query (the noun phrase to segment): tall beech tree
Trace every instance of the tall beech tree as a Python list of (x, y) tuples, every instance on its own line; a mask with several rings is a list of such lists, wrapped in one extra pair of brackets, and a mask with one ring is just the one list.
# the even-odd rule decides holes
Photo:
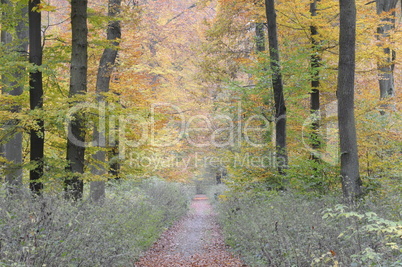
[(359, 164), (355, 121), (354, 110), (354, 92), (355, 70), (356, 27), (356, 9), (355, 0), (340, 0), (340, 24), (339, 47), (338, 80), (337, 94), (338, 104), (338, 119), (340, 142), (341, 164), (341, 173), (343, 194), (346, 200), (353, 202), (362, 193), (361, 188), (361, 182), (359, 174)]
[(279, 53), (277, 30), (276, 13), (274, 0), (265, 0), (266, 15), (267, 19), (268, 31), (269, 51), (271, 63), (270, 63), (272, 74), (272, 84), (274, 93), (275, 111), (276, 133), (276, 154), (279, 174), (285, 174), (284, 170), (287, 166), (288, 161), (286, 141), (286, 108), (284, 95)]
[[(31, 110), (43, 109), (43, 91), (42, 74), (40, 67), (42, 64), (42, 49), (41, 26), (41, 12), (39, 7), (40, 3), (40, 0), (28, 1), (29, 15), (29, 61), (36, 69), (30, 72), (30, 78), (29, 82), (30, 88), (30, 106)], [(31, 130), (30, 137), (30, 160), (34, 167), (30, 171), (30, 187), (33, 192), (39, 193), (43, 187), (42, 183), (37, 181), (43, 176), (44, 142), (44, 138), (45, 132), (43, 119), (39, 118), (35, 119), (37, 127)]]
[[(10, 131), (6, 133), (9, 137), (3, 148), (3, 154), (8, 162), (5, 169), (5, 178), (11, 193), (17, 192), (18, 188), (22, 186), (22, 161), (22, 133), (16, 129), (20, 121), (15, 119), (7, 122), (5, 128)], [(28, 52), (28, 6), (23, 3), (16, 3), (14, 6), (10, 0), (2, 0), (1, 2), (4, 6), (8, 6), (12, 11), (2, 13), (3, 17), (17, 17), (18, 21), (14, 28), (16, 35), (15, 45), (10, 47), (10, 52), (13, 53), (17, 52), (20, 61), (24, 61)], [(26, 80), (25, 69), (24, 67), (17, 67), (12, 76), (12, 81), (3, 76), (2, 81), (4, 85), (2, 89), (3, 93), (13, 96), (20, 96), (23, 92), (23, 84)], [(7, 27), (3, 25), (1, 33), (1, 42), (6, 45), (12, 43), (12, 37), (11, 33), (7, 31)], [(21, 107), (18, 105), (13, 105), (11, 112), (14, 113), (20, 112)]]
[[(71, 0), (71, 7), (72, 42), (72, 48), (70, 74), (70, 87), (69, 94), (70, 98), (85, 94), (87, 90), (88, 46), (87, 6), (88, 4), (87, 0)], [(67, 145), (67, 157), (68, 165), (67, 169), (71, 174), (65, 181), (65, 189), (67, 193), (67, 197), (76, 200), (82, 198), (83, 188), (83, 182), (79, 174), (84, 173), (85, 145), (85, 120), (83, 112), (77, 112), (73, 114), (68, 126)], [(73, 104), (79, 104), (79, 101), (73, 101)]]
[[(320, 124), (320, 93), (319, 89), (320, 83), (320, 77), (319, 68), (321, 64), (320, 47), (320, 42), (317, 38), (318, 32), (316, 25), (311, 25), (310, 28), (312, 51), (310, 61), (311, 73), (311, 82), (310, 105), (310, 111), (313, 115), (311, 141), (311, 147), (315, 150), (319, 149), (321, 145), (319, 139), (318, 131)], [(317, 16), (317, 2), (320, 0), (313, 0), (310, 4), (310, 13), (312, 17)], [(319, 162), (319, 157), (313, 152), (310, 157), (315, 161)]]
[[(110, 19), (107, 30), (107, 40), (110, 41), (109, 47), (105, 48), (101, 57), (97, 77), (96, 90), (101, 112), (105, 109), (106, 105), (103, 93), (109, 92), (111, 76), (116, 61), (121, 35), (121, 30), (120, 21), (116, 19), (121, 9), (121, 0), (109, 0), (108, 5), (108, 15)], [(106, 162), (106, 151), (104, 150), (106, 147), (106, 133), (104, 127), (106, 119), (104, 114), (99, 114), (99, 127), (95, 126), (94, 133), (94, 140), (100, 149), (93, 155), (94, 161), (100, 163), (98, 166), (93, 166), (92, 171), (95, 175), (102, 175), (106, 174), (105, 166)], [(99, 201), (105, 197), (105, 181), (92, 181), (90, 187), (92, 201)]]
[(265, 38), (264, 27), (264, 23), (256, 23), (255, 27), (256, 37), (256, 50), (257, 52), (261, 52), (265, 51)]
[[(394, 69), (395, 51), (385, 44), (383, 47), (384, 57), (378, 62), (379, 80), (380, 94), (380, 98), (384, 98), (391, 97), (395, 95), (394, 75)], [(391, 31), (395, 28), (395, 24), (396, 6), (399, 1), (397, 0), (376, 0), (376, 9), (378, 15), (382, 16), (380, 24), (377, 29), (378, 39), (383, 40), (385, 39), (385, 41), (390, 38)]]

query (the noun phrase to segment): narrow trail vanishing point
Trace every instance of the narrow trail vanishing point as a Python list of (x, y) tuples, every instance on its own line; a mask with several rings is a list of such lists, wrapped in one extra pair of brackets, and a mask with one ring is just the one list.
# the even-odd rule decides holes
[(223, 266), (246, 266), (241, 260), (235, 257), (227, 251), (221, 233), (211, 206), (205, 195), (196, 195), (192, 202), (189, 214), (170, 228), (161, 237), (134, 266), (139, 267), (196, 266), (214, 267)]

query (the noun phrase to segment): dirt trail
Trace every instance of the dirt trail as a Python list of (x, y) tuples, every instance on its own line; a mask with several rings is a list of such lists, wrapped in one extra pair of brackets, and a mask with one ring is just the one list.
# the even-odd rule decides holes
[(189, 214), (165, 232), (159, 240), (146, 253), (135, 266), (139, 267), (180, 266), (217, 266), (246, 266), (237, 258), (232, 255), (226, 250), (221, 233), (216, 221), (212, 208), (205, 195), (196, 195), (192, 202)]

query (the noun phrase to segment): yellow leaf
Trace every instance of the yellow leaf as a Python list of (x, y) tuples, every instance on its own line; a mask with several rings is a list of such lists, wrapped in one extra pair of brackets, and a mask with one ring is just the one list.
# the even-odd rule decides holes
[(53, 6), (43, 2), (41, 2), (41, 3), (37, 5), (37, 6), (32, 9), (32, 11), (40, 12), (45, 11), (52, 12), (56, 10), (56, 6)]

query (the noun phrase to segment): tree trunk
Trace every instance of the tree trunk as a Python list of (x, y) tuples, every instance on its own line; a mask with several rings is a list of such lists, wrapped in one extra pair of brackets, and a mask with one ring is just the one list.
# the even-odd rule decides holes
[[(87, 89), (87, 61), (88, 55), (87, 51), (88, 45), (87, 36), (88, 32), (87, 21), (87, 0), (71, 0), (71, 7), (72, 41), (72, 50), (70, 74), (70, 97), (86, 93)], [(71, 198), (77, 200), (82, 198), (83, 190), (83, 182), (79, 174), (84, 173), (85, 139), (85, 118), (82, 112), (76, 112), (71, 120), (68, 126), (67, 155), (68, 166), (67, 170), (71, 172), (71, 177), (66, 178), (65, 183), (65, 189), (67, 194), (67, 198)]]
[[(109, 140), (114, 140), (109, 145), (112, 147), (108, 154), (110, 168), (109, 172), (114, 179), (119, 179), (120, 171), (119, 143), (119, 121), (114, 122), (112, 123), (109, 119), (109, 128), (110, 134), (114, 134), (114, 138), (109, 138)], [(107, 35), (109, 40), (113, 41), (112, 44), (117, 48), (109, 51), (110, 55), (108, 57), (110, 60), (112, 67), (114, 67), (117, 56), (119, 41), (121, 37), (121, 28), (120, 21), (115, 21), (110, 22)], [(119, 15), (121, 8), (121, 0), (110, 0), (111, 6), (116, 6), (109, 10), (109, 17), (113, 18)], [(110, 76), (109, 74), (108, 82), (106, 83), (109, 91)], [(110, 73), (111, 75), (112, 68), (110, 68)], [(133, 3), (136, 5), (138, 3)]]
[[(120, 163), (119, 146), (119, 142), (118, 138), (119, 138), (118, 134), (116, 134), (116, 139), (113, 144), (109, 144), (112, 146), (111, 149), (108, 154), (109, 161), (110, 167), (109, 173), (114, 179), (119, 180), (120, 178)], [(119, 126), (117, 122), (114, 129), (114, 132), (118, 133), (119, 130)]]
[[(108, 7), (108, 15), (110, 19), (107, 31), (107, 40), (111, 42), (112, 48), (105, 48), (101, 58), (97, 78), (96, 91), (98, 94), (98, 100), (102, 110), (106, 110), (106, 104), (102, 93), (108, 92), (110, 88), (110, 82), (111, 76), (118, 52), (119, 40), (121, 37), (121, 30), (120, 23), (115, 17), (120, 13), (121, 5), (121, 0), (109, 0)], [(91, 183), (91, 197), (95, 202), (103, 199), (105, 195), (105, 181), (95, 181)], [(100, 148), (106, 148), (106, 138), (105, 127), (95, 127), (94, 132), (94, 140), (97, 141), (97, 146)], [(106, 150), (98, 150), (93, 156), (94, 160), (104, 164), (106, 163)], [(102, 164), (98, 166), (94, 166), (93, 173), (97, 175), (105, 175), (107, 171)], [(105, 125), (107, 120), (105, 114), (99, 114), (99, 125)]]
[(261, 52), (265, 51), (265, 40), (264, 27), (264, 23), (256, 23), (256, 29), (255, 27), (256, 35), (256, 48), (257, 52)]
[(359, 174), (359, 165), (355, 122), (354, 111), (354, 92), (355, 70), (356, 15), (356, 11), (355, 0), (340, 0), (340, 26), (339, 49), (338, 82), (337, 94), (338, 102), (338, 118), (340, 141), (341, 165), (341, 173), (343, 193), (346, 200), (352, 203), (361, 193), (361, 182)]
[[(312, 25), (310, 28), (311, 38), (312, 52), (310, 60), (311, 72), (311, 85), (312, 91), (310, 94), (310, 111), (313, 117), (311, 128), (312, 131), (311, 136), (311, 146), (313, 150), (318, 150), (321, 146), (319, 138), (320, 116), (320, 93), (319, 89), (320, 85), (320, 77), (319, 68), (321, 64), (320, 47), (320, 42), (316, 38), (318, 34), (317, 27)], [(317, 4), (318, 0), (313, 0), (310, 4), (310, 12), (312, 17), (317, 16)], [(320, 159), (318, 153), (311, 152), (311, 159), (318, 163)]]
[[(30, 172), (30, 187), (33, 192), (38, 193), (43, 187), (42, 183), (37, 181), (43, 176), (44, 143), (44, 136), (45, 132), (44, 127), (44, 121), (41, 119), (37, 119), (36, 122), (38, 129), (31, 130), (30, 137), (30, 160), (35, 166)], [(28, 3), (29, 13), (29, 62), (38, 67), (42, 66), (42, 50), (41, 27), (41, 12), (31, 10), (40, 4), (40, 0), (33, 0)], [(43, 94), (42, 73), (39, 69), (30, 73), (30, 106), (31, 110), (38, 109), (42, 109), (43, 105)]]
[[(10, 127), (12, 137), (3, 145), (3, 154), (7, 161), (11, 162), (5, 167), (5, 178), (9, 188), (9, 193), (17, 193), (19, 188), (22, 186), (22, 161), (23, 163), (22, 154), (22, 133), (19, 131), (15, 131), (15, 127), (19, 124), (19, 120), (12, 120), (7, 123), (6, 128)], [(28, 8), (25, 3), (22, 7), (17, 4), (14, 17), (18, 18), (18, 22), (15, 28), (17, 37), (17, 44), (14, 48), (19, 54), (20, 52), (22, 59), (27, 54), (28, 48)], [(7, 79), (3, 77), (3, 83), (7, 86), (7, 90), (3, 89), (3, 93), (7, 93), (13, 96), (18, 96), (22, 94), (23, 90), (23, 86), (25, 69), (21, 67), (13, 75), (13, 81), (7, 81)], [(10, 44), (13, 36), (4, 29), (1, 33), (1, 41), (5, 44)], [(12, 6), (11, 2), (7, 0), (3, 0), (0, 2), (4, 5)], [(20, 106), (14, 106), (11, 112), (19, 112), (21, 108)], [(10, 16), (12, 15), (3, 13), (3, 16)]]
[(274, 3), (274, 0), (265, 0), (268, 29), (269, 50), (270, 54), (272, 75), (272, 80), (274, 95), (275, 106), (276, 138), (276, 156), (279, 174), (285, 174), (285, 169), (287, 168), (288, 160), (286, 145), (286, 109), (283, 88), (282, 76), (281, 71), (279, 55), (277, 31), (276, 14)]
[[(383, 46), (385, 57), (378, 62), (379, 80), (380, 94), (380, 98), (385, 98), (395, 96), (394, 77), (394, 69), (395, 51), (390, 49), (390, 47)], [(376, 0), (376, 7), (378, 15), (388, 14), (388, 16), (382, 19), (381, 18), (381, 24), (377, 27), (378, 39), (389, 39), (391, 31), (395, 28), (395, 10), (398, 0)]]

